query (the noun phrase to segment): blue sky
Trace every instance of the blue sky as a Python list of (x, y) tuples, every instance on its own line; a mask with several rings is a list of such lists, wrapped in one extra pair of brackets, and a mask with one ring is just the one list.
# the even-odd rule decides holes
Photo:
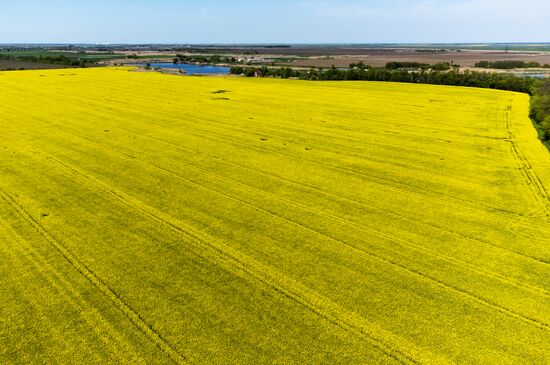
[(275, 1), (186, 1), (164, 0), (139, 1), (121, 0), (47, 0), (0, 0), (0, 43), (241, 43), (389, 43), (446, 42), (550, 42), (550, 0), (446, 0), (434, 1), (404, 0), (384, 1), (380, 0), (302, 1), (279, 0)]

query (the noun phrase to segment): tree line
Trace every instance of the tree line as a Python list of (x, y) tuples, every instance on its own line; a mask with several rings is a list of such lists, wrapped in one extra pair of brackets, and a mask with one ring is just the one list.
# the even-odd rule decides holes
[(532, 94), (533, 94), (531, 101), (531, 117), (540, 132), (540, 137), (545, 140), (550, 140), (550, 79), (543, 80), (540, 80), (534, 85)]
[(527, 68), (550, 68), (550, 65), (546, 64), (542, 65), (538, 62), (528, 62), (517, 60), (506, 60), (504, 61), (496, 61), (492, 62), (488, 61), (480, 61), (475, 64), (475, 67), (481, 68), (504, 69)]
[(449, 70), (454, 67), (455, 69), (461, 67), (458, 65), (452, 65), (446, 62), (437, 63), (432, 65), (426, 63), (412, 62), (401, 61), (397, 62), (398, 61), (388, 62), (384, 68), (393, 70), (400, 69), (410, 69), (408, 70), (421, 69), (426, 70), (430, 69), (434, 70), (443, 71)]
[(67, 57), (63, 55), (55, 56), (47, 56), (39, 55), (35, 56), (23, 55), (16, 55), (0, 54), (0, 60), (39, 63), (60, 65), (74, 67), (87, 67), (89, 64), (96, 63), (92, 60), (81, 58), (73, 58)]
[(234, 57), (226, 57), (218, 55), (207, 56), (197, 55), (193, 55), (191, 56), (187, 55), (177, 54), (173, 61), (174, 64), (186, 64), (193, 63), (208, 64), (225, 63), (229, 64), (236, 63), (237, 59)]

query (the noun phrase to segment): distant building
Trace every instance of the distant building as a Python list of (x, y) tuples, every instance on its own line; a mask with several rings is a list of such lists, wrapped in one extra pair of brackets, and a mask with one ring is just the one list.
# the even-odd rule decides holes
[(272, 63), (276, 61), (274, 59), (256, 58), (252, 57), (250, 58), (238, 58), (237, 57), (236, 62), (250, 64), (255, 64)]
[(254, 58), (247, 61), (250, 63), (270, 63), (274, 62), (274, 59), (256, 58), (258, 59)]

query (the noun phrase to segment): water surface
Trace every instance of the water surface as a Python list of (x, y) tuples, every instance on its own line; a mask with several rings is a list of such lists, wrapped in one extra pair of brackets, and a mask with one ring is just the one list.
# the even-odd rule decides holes
[[(150, 63), (151, 67), (156, 68), (167, 68), (180, 69), (185, 71), (189, 75), (201, 75), (224, 74), (229, 74), (230, 68), (221, 66), (209, 65), (180, 64), (166, 63)], [(145, 64), (140, 64), (140, 66), (145, 66)]]

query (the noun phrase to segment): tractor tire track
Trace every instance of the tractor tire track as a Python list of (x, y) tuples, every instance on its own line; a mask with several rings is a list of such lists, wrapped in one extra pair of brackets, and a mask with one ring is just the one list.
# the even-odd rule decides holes
[[(316, 187), (282, 177), (269, 172), (253, 169), (248, 166), (239, 163), (219, 156), (211, 155), (207, 157), (214, 159), (257, 173), (286, 182), (292, 185), (301, 186), (314, 190), (322, 194), (351, 202), (360, 205), (364, 205), (364, 203), (336, 194), (321, 190)], [(497, 210), (486, 205), (484, 210), (479, 208), (480, 204), (472, 205), (470, 201), (462, 200), (449, 196), (448, 197), (456, 201), (447, 201), (445, 202), (457, 207), (469, 209), (477, 213), (482, 213), (507, 222), (517, 223), (517, 219), (526, 215), (518, 215), (514, 213)], [(125, 131), (131, 134), (160, 143), (165, 144), (179, 150), (189, 153), (197, 153), (197, 151), (192, 149), (163, 140), (158, 138), (135, 132), (135, 131), (119, 126), (117, 128)], [(384, 188), (395, 191), (401, 194), (406, 194), (423, 199), (430, 196), (411, 191), (406, 191), (386, 185)], [(550, 233), (550, 230), (546, 230), (528, 223), (521, 223), (522, 227), (530, 228), (540, 230), (544, 232)], [(369, 205), (369, 207), (383, 211), (382, 209)], [(441, 196), (435, 199), (447, 200)], [(189, 166), (198, 168), (190, 163)], [(433, 225), (434, 228), (443, 228)], [(496, 247), (502, 249), (502, 247)]]
[(207, 259), (234, 272), (241, 273), (258, 281), (303, 306), (341, 328), (368, 340), (374, 346), (396, 360), (403, 363), (432, 362), (435, 357), (444, 364), (447, 360), (431, 354), (427, 350), (418, 348), (417, 346), (386, 331), (374, 323), (316, 293), (302, 284), (243, 254), (220, 241), (214, 241), (211, 237), (192, 227), (158, 210), (123, 192), (113, 188), (104, 182), (62, 162), (42, 151), (35, 151), (49, 161), (61, 167), (72, 175), (76, 176), (94, 188), (117, 200), (127, 206), (160, 223), (169, 227), (183, 236), (194, 244)]
[(82, 318), (110, 352), (116, 356), (118, 360), (127, 359), (124, 363), (133, 364), (141, 364), (146, 365), (144, 359), (137, 354), (131, 346), (117, 330), (109, 323), (105, 319), (95, 307), (86, 301), (68, 280), (63, 277), (38, 251), (1, 219), (0, 220), (0, 226), (4, 228), (8, 235), (16, 244), (9, 246), (18, 254), (14, 255), (21, 260), (25, 258), (54, 290), (58, 292), (65, 302), (69, 304)]
[[(213, 238), (189, 225), (164, 213), (132, 196), (112, 187), (108, 184), (91, 175), (69, 165), (44, 152), (35, 150), (47, 160), (61, 167), (70, 173), (85, 181), (92, 186), (115, 198), (128, 206), (141, 212), (151, 218), (169, 226), (177, 231), (194, 240), (201, 246), (209, 250), (213, 249), (217, 254), (213, 259), (219, 262), (219, 257), (235, 260), (234, 266), (248, 268), (247, 273), (254, 277), (263, 278), (264, 283), (273, 286), (266, 278), (280, 276), (293, 283), (298, 283), (275, 270), (271, 275), (272, 269), (251, 258), (237, 250), (220, 241), (215, 242)], [(505, 307), (460, 288), (449, 285), (439, 279), (408, 267), (394, 260), (364, 251), (345, 242), (319, 232), (295, 222), (289, 221), (294, 224), (319, 235), (334, 243), (352, 250), (358, 253), (365, 254), (379, 261), (401, 269), (425, 281), (431, 282), (444, 289), (452, 292), (467, 300), (487, 307), (509, 317), (550, 332), (550, 325), (544, 322)], [(335, 306), (340, 307), (303, 285), (303, 289), (310, 292)], [(255, 267), (262, 267), (262, 271), (256, 272)], [(282, 284), (280, 288), (286, 288)]]
[[(20, 292), (19, 300), (28, 304), (27, 308), (40, 318), (47, 318), (48, 316), (45, 311), (43, 305), (42, 305), (36, 301), (35, 293)], [(65, 334), (62, 329), (56, 326), (51, 326), (48, 328), (42, 328), (43, 333), (47, 331), (49, 335), (59, 339), (63, 339)], [(9, 251), (4, 253), (12, 256), (12, 262), (23, 262), (19, 256), (20, 253), (13, 250), (10, 245)], [(0, 318), (0, 331), (0, 335), (5, 335), (4, 329), (10, 327), (8, 326), (4, 327), (5, 323), (11, 320), (12, 315), (7, 318)], [(6, 348), (4, 345), (4, 348), (0, 347), (0, 360), (6, 360), (4, 355), (13, 349)], [(102, 359), (99, 354), (94, 352), (91, 355), (90, 360), (95, 360), (95, 363), (101, 363)], [(0, 231), (0, 238), (9, 237), (9, 233), (6, 231)], [(11, 207), (4, 200), (0, 198), (0, 204), (7, 205), (9, 210)], [(0, 249), (3, 249), (5, 242), (2, 242)], [(98, 336), (98, 337), (101, 342), (105, 338)], [(1, 336), (0, 340), (4, 340)]]
[[(215, 173), (210, 172), (187, 162), (166, 158), (175, 163), (180, 163), (203, 174), (247, 190), (256, 194), (262, 195), (270, 199), (279, 201), (312, 214), (346, 225), (352, 226), (370, 234), (386, 240), (444, 261), (465, 268), (474, 272), (529, 291), (536, 294), (549, 297), (550, 293), (542, 288), (520, 282), (474, 264), (442, 254), (419, 245), (400, 239), (379, 231), (329, 213), (315, 210), (299, 203), (236, 181)], [(130, 160), (138, 162), (167, 173), (177, 178), (241, 204), (264, 214), (272, 216), (326, 237), (323, 233), (274, 213), (266, 210), (213, 188), (208, 187), (190, 179), (182, 176), (171, 170), (138, 158), (83, 136), (68, 132), (77, 137), (104, 149), (112, 151)], [(412, 219), (368, 205), (383, 215), (392, 215), (416, 224), (426, 225), (463, 238), (471, 240), (470, 238), (434, 225)], [(349, 245), (356, 249), (367, 252), (357, 246)], [(337, 239), (333, 238), (343, 244), (350, 245)], [(398, 253), (396, 249), (386, 249)]]
[[(418, 195), (408, 190), (405, 191), (387, 184), (382, 183), (374, 180), (383, 180), (376, 176), (367, 174), (342, 167), (324, 163), (317, 161), (277, 151), (270, 150), (269, 152), (283, 155), (297, 159), (314, 163), (333, 170), (344, 170), (348, 172), (348, 174), (343, 176), (343, 178), (359, 183), (365, 183), (365, 181), (351, 175), (357, 175), (366, 177), (369, 182), (382, 186), (389, 190), (393, 190), (401, 194), (405, 194), (413, 196), (417, 196), (425, 200), (437, 202), (446, 201), (446, 198), (435, 197), (427, 195), (419, 194)], [(545, 264), (550, 264), (550, 263), (542, 259), (502, 247), (493, 243), (476, 238), (470, 237), (463, 235), (463, 237), (477, 242), (495, 247), (501, 250), (509, 252), (518, 256)], [(235, 142), (227, 138), (215, 137), (211, 138), (222, 140), (222, 141), (234, 144)], [(266, 151), (259, 148), (259, 147), (243, 144), (240, 145), (245, 145), (250, 149), (254, 149), (264, 153)], [(400, 183), (390, 180), (393, 183), (398, 184)]]
[(15, 211), (25, 222), (33, 228), (54, 248), (64, 257), (66, 261), (70, 264), (86, 278), (91, 283), (107, 298), (142, 332), (158, 347), (168, 356), (178, 364), (188, 364), (186, 358), (177, 351), (174, 346), (161, 337), (161, 335), (150, 325), (117, 294), (92, 271), (81, 262), (77, 258), (74, 254), (70, 251), (58, 240), (53, 236), (7, 192), (0, 188), (0, 195)]
[(538, 176), (533, 169), (530, 163), (520, 150), (515, 140), (515, 136), (512, 130), (513, 123), (510, 115), (513, 105), (513, 99), (510, 99), (505, 115), (506, 121), (506, 127), (509, 135), (508, 142), (510, 143), (513, 154), (518, 163), (521, 174), (533, 195), (536, 200), (541, 204), (545, 215), (550, 219), (550, 194)]

